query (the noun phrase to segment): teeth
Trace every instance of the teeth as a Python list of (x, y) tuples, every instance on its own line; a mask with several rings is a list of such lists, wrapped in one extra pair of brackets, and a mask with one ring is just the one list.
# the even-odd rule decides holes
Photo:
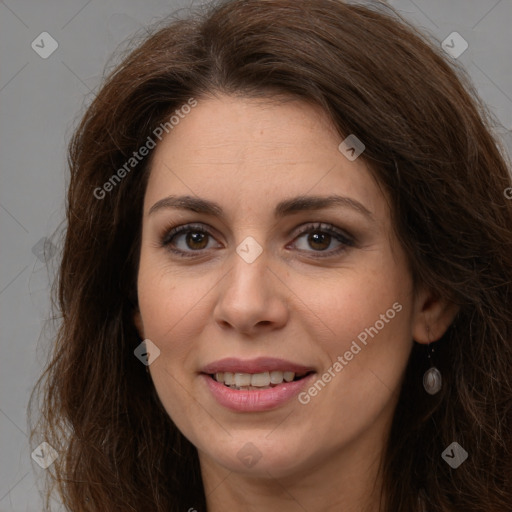
[(265, 372), (263, 373), (253, 374), (251, 378), (251, 386), (260, 387), (264, 387), (269, 386), (270, 382), (270, 376), (269, 372)]
[(239, 372), (235, 373), (227, 372), (221, 372), (215, 373), (214, 377), (216, 381), (235, 388), (242, 388), (246, 389), (259, 388), (265, 388), (280, 384), (284, 381), (289, 382), (293, 381), (295, 377), (295, 373), (290, 371), (272, 371), (253, 374)]
[(235, 386), (240, 387), (247, 386), (251, 385), (251, 374), (245, 373), (235, 373), (234, 376), (234, 382)]
[(283, 380), (283, 372), (279, 371), (274, 371), (270, 372), (270, 382), (273, 384), (280, 384)]
[(288, 372), (284, 372), (283, 377), (284, 375), (284, 379), (286, 382), (290, 382), (294, 380), (295, 374), (296, 373), (287, 371)]

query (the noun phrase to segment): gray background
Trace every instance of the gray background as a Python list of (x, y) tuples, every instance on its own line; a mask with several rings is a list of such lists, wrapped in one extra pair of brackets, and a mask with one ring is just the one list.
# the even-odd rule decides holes
[[(35, 464), (29, 455), (36, 446), (28, 447), (26, 411), (29, 394), (40, 372), (51, 332), (42, 334), (49, 312), (49, 284), (51, 279), (41, 249), (45, 247), (50, 266), (56, 267), (58, 257), (51, 242), (46, 241), (63, 220), (66, 183), (66, 143), (78, 119), (100, 84), (104, 68), (113, 51), (130, 36), (182, 6), (192, 6), (192, 1), (136, 0), (76, 0), (68, 1), (0, 0), (0, 144), (1, 157), (0, 192), (0, 324), (1, 328), (0, 387), (0, 512), (40, 511), (42, 507), (37, 485), (45, 470)], [(456, 30), (470, 45), (457, 59), (467, 69), (480, 94), (498, 120), (496, 135), (512, 150), (512, 0), (390, 0), (390, 4), (441, 42)], [(58, 49), (46, 59), (41, 58), (30, 45), (43, 32), (48, 32), (58, 43)]]

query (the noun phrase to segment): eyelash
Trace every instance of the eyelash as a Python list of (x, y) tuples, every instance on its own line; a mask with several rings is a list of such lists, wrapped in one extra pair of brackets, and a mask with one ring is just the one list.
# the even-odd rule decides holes
[(202, 233), (207, 235), (212, 236), (210, 232), (200, 224), (185, 224), (187, 225), (178, 226), (171, 229), (165, 232), (162, 238), (161, 243), (162, 247), (167, 249), (181, 257), (193, 257), (197, 255), (200, 251), (183, 251), (172, 247), (171, 243), (174, 237), (178, 235), (190, 232), (197, 233)]
[(322, 258), (331, 257), (337, 255), (346, 250), (347, 247), (353, 247), (355, 243), (354, 239), (349, 236), (341, 230), (335, 227), (334, 225), (325, 223), (314, 223), (312, 224), (307, 224), (300, 227), (294, 238), (294, 243), (302, 235), (314, 233), (318, 233), (328, 234), (341, 244), (337, 249), (325, 251), (318, 251), (312, 250), (303, 252), (310, 252), (316, 255), (313, 257)]
[[(303, 235), (320, 232), (331, 236), (342, 245), (336, 249), (327, 251), (317, 251), (313, 250), (309, 251), (299, 250), (302, 252), (310, 252), (315, 254), (314, 258), (323, 258), (335, 256), (346, 250), (347, 247), (351, 247), (355, 245), (355, 240), (331, 224), (323, 223), (314, 223), (301, 226), (295, 236), (293, 242)], [(179, 235), (189, 233), (202, 233), (213, 238), (209, 230), (205, 228), (202, 224), (187, 224), (172, 228), (165, 232), (161, 240), (161, 246), (167, 249), (177, 255), (184, 258), (190, 257), (194, 257), (206, 249), (184, 251), (174, 248), (171, 244), (174, 238)]]

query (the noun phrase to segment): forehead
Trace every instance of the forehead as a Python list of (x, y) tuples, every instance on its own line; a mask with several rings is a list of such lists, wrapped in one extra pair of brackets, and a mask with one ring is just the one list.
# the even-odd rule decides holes
[(217, 98), (199, 99), (196, 107), (180, 120), (158, 145), (153, 156), (145, 203), (145, 212), (156, 201), (169, 194), (189, 194), (229, 202), (230, 206), (248, 209), (258, 206), (269, 208), (284, 198), (311, 193), (317, 195), (337, 193), (350, 196), (363, 204), (378, 216), (384, 215), (387, 207), (382, 193), (362, 158), (349, 161), (337, 148), (342, 140), (321, 108), (299, 101), (284, 101), (238, 98), (222, 96)]

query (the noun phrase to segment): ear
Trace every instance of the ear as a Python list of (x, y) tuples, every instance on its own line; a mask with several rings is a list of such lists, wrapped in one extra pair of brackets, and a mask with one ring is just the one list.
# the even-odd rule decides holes
[(145, 339), (144, 333), (144, 329), (142, 319), (140, 312), (141, 311), (137, 308), (133, 314), (133, 321), (139, 336), (141, 339)]
[(439, 340), (444, 334), (453, 321), (459, 310), (459, 306), (449, 301), (438, 296), (432, 292), (427, 290), (421, 290), (417, 295), (414, 304), (414, 308), (413, 329), (412, 334), (415, 341), (419, 343), (426, 344)]

